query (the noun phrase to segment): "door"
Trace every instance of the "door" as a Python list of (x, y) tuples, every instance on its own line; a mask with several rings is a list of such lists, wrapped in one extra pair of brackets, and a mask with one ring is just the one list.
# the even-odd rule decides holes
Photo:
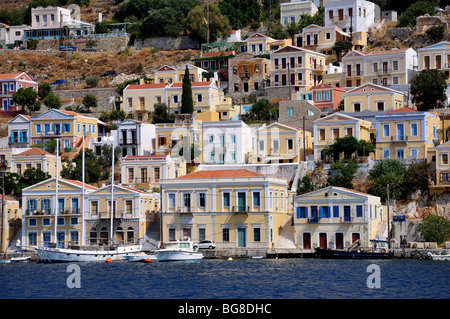
[(49, 232), (43, 232), (42, 236), (43, 240), (43, 246), (45, 247), (49, 247), (49, 245), (51, 241), (51, 233)]
[(238, 228), (238, 247), (246, 247), (246, 229), (244, 228)]
[(65, 232), (61, 231), (58, 231), (57, 234), (57, 244), (58, 248), (64, 248), (65, 246)]
[(327, 234), (325, 233), (319, 233), (319, 247), (325, 249), (327, 248)]
[(311, 234), (309, 233), (303, 233), (303, 249), (311, 249)]
[(360, 234), (358, 233), (352, 233), (352, 243), (353, 243), (358, 240), (360, 239)]
[(343, 233), (336, 233), (336, 249), (343, 249), (344, 247), (344, 238)]

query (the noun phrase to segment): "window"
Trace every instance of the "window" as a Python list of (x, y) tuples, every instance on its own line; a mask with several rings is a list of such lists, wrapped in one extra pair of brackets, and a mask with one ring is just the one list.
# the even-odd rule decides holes
[(202, 208), (205, 208), (206, 206), (206, 193), (199, 193), (198, 196), (198, 206)]
[(229, 242), (230, 238), (230, 235), (229, 228), (225, 228), (225, 226), (222, 230), (222, 241), (225, 242)]
[(356, 217), (362, 217), (362, 205), (357, 205), (356, 208)]
[(293, 117), (294, 115), (294, 111), (293, 107), (289, 107), (288, 110), (288, 117)]
[(357, 103), (353, 103), (354, 112), (360, 112), (361, 110), (361, 105), (358, 101)]
[(253, 192), (253, 206), (258, 207), (260, 206), (260, 192)]
[(376, 102), (377, 104), (377, 111), (384, 111), (384, 101), (378, 101)]
[(390, 155), (390, 153), (389, 149), (383, 149), (383, 158), (385, 159), (389, 159)]
[(223, 193), (223, 207), (230, 207), (230, 193), (226, 192), (228, 193)]
[(441, 163), (444, 165), (448, 165), (448, 153), (442, 153), (441, 156)]
[(325, 130), (326, 129), (319, 129), (319, 139), (320, 141), (324, 141), (326, 139)]
[(324, 206), (320, 207), (320, 216), (325, 218), (329, 218), (330, 216), (329, 207), (327, 206)]
[(237, 195), (237, 211), (246, 211), (246, 193), (244, 192), (238, 192)]
[(393, 61), (393, 69), (394, 71), (398, 71), (399, 70), (398, 65), (398, 61)]
[(189, 193), (184, 193), (183, 196), (183, 207), (191, 207), (191, 194)]
[(322, 92), (316, 92), (316, 101), (321, 101), (322, 99)]
[(175, 208), (176, 204), (175, 197), (175, 193), (169, 193), (168, 196), (168, 208)]
[(418, 149), (417, 147), (413, 147), (412, 149), (411, 147), (411, 155), (413, 158), (417, 158), (418, 154)]
[(253, 238), (255, 242), (259, 242), (261, 239), (261, 234), (260, 236), (261, 231), (260, 227), (254, 227), (253, 230)]
[(307, 209), (308, 211), (307, 207), (303, 207), (304, 206), (300, 207), (297, 207), (297, 218), (307, 218)]
[(36, 124), (36, 133), (41, 133), (41, 124)]
[(404, 129), (404, 124), (400, 123), (398, 124), (397, 125), (397, 140), (401, 141), (405, 140)]
[(202, 103), (203, 101), (203, 94), (196, 94), (196, 100), (198, 103)]
[(173, 102), (174, 104), (178, 104), (179, 102), (179, 96), (177, 95), (173, 95), (172, 98), (173, 98)]
[(325, 91), (324, 94), (324, 101), (326, 101), (330, 100), (330, 92), (329, 91)]
[(411, 136), (418, 136), (418, 128), (417, 123), (411, 123)]
[(333, 206), (333, 217), (335, 218), (339, 218), (339, 206)]
[(383, 127), (383, 137), (389, 137), (390, 135), (390, 129), (389, 124), (384, 124)]

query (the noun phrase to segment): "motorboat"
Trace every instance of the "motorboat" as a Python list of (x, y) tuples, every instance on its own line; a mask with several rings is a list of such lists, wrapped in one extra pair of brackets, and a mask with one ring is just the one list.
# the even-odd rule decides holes
[(427, 258), (432, 260), (445, 261), (450, 261), (450, 255), (449, 255), (444, 251), (440, 254), (434, 254), (430, 252), (427, 253)]
[(103, 261), (109, 260), (114, 261), (126, 260), (125, 256), (133, 255), (141, 251), (141, 245), (126, 245), (122, 246), (73, 246), (69, 248), (45, 247), (39, 247), (35, 249), (42, 262), (80, 262)]
[(160, 249), (155, 252), (156, 257), (158, 261), (181, 261), (196, 260), (200, 260), (204, 257), (203, 253), (196, 251), (193, 247), (193, 242), (190, 240), (179, 240), (165, 243), (163, 249)]
[(148, 254), (144, 252), (138, 252), (138, 253), (127, 255), (123, 257), (128, 261), (133, 262), (150, 262), (158, 260), (154, 254)]

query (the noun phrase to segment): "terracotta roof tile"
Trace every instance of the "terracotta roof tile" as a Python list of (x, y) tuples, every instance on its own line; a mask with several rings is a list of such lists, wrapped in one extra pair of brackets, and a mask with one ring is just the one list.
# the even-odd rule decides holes
[(166, 87), (166, 83), (157, 83), (155, 84), (130, 84), (126, 89), (126, 90), (143, 89), (155, 89), (164, 88)]
[(15, 156), (33, 155), (55, 155), (37, 147), (33, 147), (28, 150), (18, 154), (12, 155)]
[(416, 112), (420, 112), (417, 110), (405, 107), (403, 108), (402, 108), (395, 110), (385, 112), (387, 113), (405, 113)]

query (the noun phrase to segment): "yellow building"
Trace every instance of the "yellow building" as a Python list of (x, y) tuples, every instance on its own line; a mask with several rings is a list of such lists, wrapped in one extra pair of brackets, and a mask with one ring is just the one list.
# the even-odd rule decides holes
[(435, 173), (432, 182), (429, 186), (430, 192), (432, 194), (439, 194), (448, 191), (450, 186), (450, 162), (449, 158), (450, 152), (450, 141), (436, 146), (433, 156), (434, 154), (436, 161)]
[(16, 154), (22, 151), (22, 149), (2, 148), (0, 148), (0, 171), (9, 172), (11, 172), (11, 156), (14, 154)]
[(296, 34), (294, 37), (296, 46), (301, 47), (328, 55), (333, 54), (332, 49), (336, 41), (345, 41), (350, 39), (350, 35), (344, 32), (338, 27), (334, 25), (330, 26), (320, 26), (312, 24), (307, 27), (303, 29), (301, 34)]
[[(22, 245), (27, 247), (42, 246), (48, 246), (55, 242), (58, 247), (66, 247), (70, 244), (82, 244), (82, 231), (83, 223), (81, 214), (82, 208), (82, 191), (83, 187), (81, 182), (73, 180), (51, 178), (23, 189), (22, 194)], [(98, 188), (88, 184), (83, 185), (86, 194)], [(56, 182), (58, 185), (58, 192), (56, 192)], [(55, 225), (55, 217), (57, 217), (57, 225)]]
[[(435, 69), (440, 70), (444, 72), (449, 76), (450, 66), (450, 42), (446, 41), (443, 41), (436, 44), (430, 45), (430, 46), (418, 49), (418, 70), (421, 71), (429, 69)], [(447, 78), (447, 84), (450, 84), (450, 80)]]
[(0, 225), (1, 233), (1, 244), (0, 251), (5, 252), (13, 239), (14, 239), (17, 233), (20, 228), (20, 223), (22, 216), (22, 211), (19, 205), (19, 201), (13, 198), (4, 195), (4, 206), (3, 204), (3, 200), (0, 200), (0, 204), (1, 202), (3, 211), (2, 216), (3, 219)]
[(303, 130), (286, 124), (276, 123), (271, 123), (273, 124), (261, 126), (256, 132), (257, 139), (256, 150), (256, 156), (261, 163), (297, 163), (303, 161), (305, 152), (304, 146), (311, 153), (313, 139), (310, 131), (305, 131), (303, 135)]
[(353, 136), (358, 140), (370, 141), (370, 136), (371, 122), (349, 116), (340, 112), (337, 112), (314, 121), (314, 161), (324, 161), (325, 157), (322, 153), (323, 150), (335, 143), (336, 139), (348, 136)]
[(272, 178), (243, 169), (223, 170), (199, 171), (175, 179), (163, 180), (161, 184), (162, 208), (162, 233), (164, 242), (185, 238), (190, 238), (195, 242), (203, 240), (213, 240), (219, 248), (272, 248), (288, 215), (289, 198), (286, 180)]
[(153, 155), (148, 155), (146, 156), (127, 156), (121, 160), (121, 183), (126, 186), (133, 187), (142, 190), (150, 190), (153, 188), (159, 188), (160, 179), (171, 179), (186, 174), (186, 166), (184, 161), (174, 161), (169, 155), (165, 156)]
[(57, 170), (60, 172), (62, 168), (60, 160), (58, 163), (58, 167), (56, 167), (56, 155), (50, 153), (37, 147), (33, 147), (23, 152), (11, 156), (11, 172), (21, 175), (28, 169), (35, 168), (48, 173), (52, 177), (56, 177)]
[[(86, 243), (91, 245), (106, 244), (110, 238), (121, 243), (138, 244), (145, 236), (146, 230), (155, 219), (159, 208), (159, 194), (146, 192), (125, 186), (121, 185), (114, 185), (114, 190), (112, 194), (111, 189), (111, 185), (108, 185), (90, 192), (86, 198), (86, 212), (88, 217), (86, 220)], [(113, 224), (111, 229), (111, 220), (113, 220)]]
[(438, 139), (437, 132), (437, 128), (439, 124), (439, 117), (434, 114), (426, 112), (422, 112), (408, 108), (401, 108), (401, 109), (390, 111), (383, 114), (378, 114), (375, 116), (376, 124), (376, 147), (375, 160), (389, 159), (406, 160), (426, 160), (428, 150), (434, 147), (433, 139)]
[(289, 87), (297, 91), (301, 90), (306, 91), (322, 82), (322, 79), (325, 72), (324, 68), (325, 64), (325, 55), (321, 53), (316, 52), (302, 48), (288, 45), (274, 52), (270, 56), (271, 63), (270, 80), (270, 87)]
[(317, 13), (318, 9), (313, 1), (307, 1), (291, 0), (290, 2), (286, 2), (280, 3), (280, 24), (286, 27), (292, 23), (299, 24), (302, 15), (306, 15), (313, 16)]
[(361, 246), (367, 248), (372, 247), (370, 240), (377, 239), (377, 231), (381, 223), (386, 222), (383, 218), (383, 213), (380, 198), (367, 194), (340, 187), (331, 186), (308, 193), (296, 196), (294, 202), (294, 242), (298, 248), (308, 250), (318, 247), (327, 249), (342, 249), (347, 248), (357, 240), (360, 240)]
[(186, 65), (189, 70), (190, 78), (191, 82), (201, 82), (207, 80), (203, 76), (203, 72), (207, 72), (206, 70), (199, 67), (188, 64), (185, 65), (177, 68), (170, 66), (166, 65), (156, 70), (151, 76), (155, 84), (159, 84), (164, 83), (168, 84), (177, 83), (183, 82), (183, 80), (185, 73)]
[(416, 73), (417, 63), (417, 53), (413, 48), (407, 49), (398, 49), (383, 51), (375, 51), (370, 53), (366, 53), (354, 50), (350, 52), (342, 58), (343, 70), (341, 83), (341, 87), (357, 87), (367, 83), (371, 83), (382, 86), (399, 85), (408, 85)]
[(60, 146), (63, 150), (67, 152), (82, 148), (82, 141), (83, 135), (86, 137), (85, 142), (85, 148), (93, 149), (93, 144), (97, 141), (98, 131), (98, 119), (93, 117), (84, 116), (75, 112), (55, 109), (51, 109), (46, 112), (31, 117), (31, 145), (42, 145), (51, 140), (58, 139), (61, 141)]
[(347, 91), (343, 94), (344, 104), (344, 112), (351, 113), (355, 113), (367, 111), (380, 112), (399, 109), (403, 107), (404, 103), (404, 97), (403, 93), (392, 89), (369, 83), (365, 84)]
[(126, 87), (123, 91), (123, 102), (121, 105), (121, 109), (127, 114), (153, 112), (154, 110), (154, 104), (166, 103), (166, 97), (165, 88), (169, 85), (165, 83), (157, 83), (155, 84), (131, 84)]

